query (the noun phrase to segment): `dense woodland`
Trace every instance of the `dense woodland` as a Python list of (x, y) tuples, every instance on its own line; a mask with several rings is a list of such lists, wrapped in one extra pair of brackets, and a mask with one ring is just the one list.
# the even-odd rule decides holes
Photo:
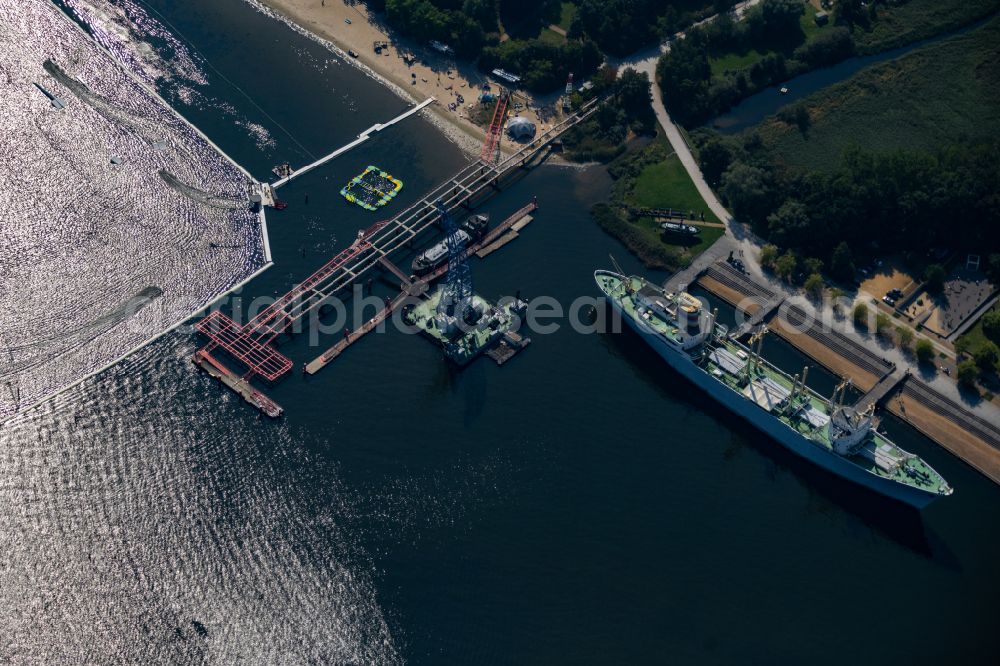
[[(384, 11), (387, 22), (400, 33), (422, 42), (437, 40), (452, 46), (459, 57), (475, 61), (485, 72), (498, 66), (520, 75), (526, 88), (533, 92), (551, 92), (563, 86), (570, 71), (579, 79), (592, 75), (607, 55), (624, 55), (656, 42), (715, 11), (711, 0), (576, 0), (574, 18), (567, 31), (567, 38), (558, 43), (540, 38), (540, 30), (559, 21), (563, 3), (558, 0), (367, 0), (373, 11)], [(731, 2), (716, 3), (728, 6)]]
[[(838, 62), (854, 54), (855, 47), (850, 30), (844, 24), (830, 28), (814, 39), (807, 42), (800, 26), (805, 4), (800, 0), (764, 0), (761, 4), (748, 11), (744, 21), (736, 22), (727, 14), (704, 26), (690, 31), (685, 39), (673, 42), (670, 52), (658, 63), (657, 72), (671, 116), (686, 126), (697, 125), (728, 110), (742, 99), (760, 90), (809, 70)], [(713, 77), (710, 58), (724, 53), (756, 51), (766, 54), (748, 68)], [(836, 5), (838, 18), (843, 14), (841, 8), (851, 3), (840, 2)]]
[[(765, 0), (747, 11), (742, 21), (736, 22), (727, 14), (687, 32), (686, 39), (675, 41), (658, 65), (657, 74), (668, 107), (673, 118), (688, 127), (699, 125), (725, 112), (750, 95), (811, 70), (831, 65), (853, 56), (880, 52), (968, 25), (995, 13), (1000, 7), (998, 0), (832, 0), (832, 24), (819, 29), (802, 0)], [(730, 68), (718, 64), (728, 60), (734, 63)]]
[[(930, 249), (941, 248), (991, 254), (1000, 250), (1000, 142), (958, 144), (933, 152), (911, 151), (870, 152), (857, 148), (846, 150), (837, 169), (826, 173), (790, 171), (773, 164), (755, 133), (736, 141), (715, 136), (701, 143), (700, 159), (705, 177), (723, 196), (736, 218), (749, 224), (766, 239), (799, 258), (819, 258), (835, 279), (853, 280), (855, 267), (885, 253), (901, 253), (918, 265), (924, 262)], [(788, 262), (788, 277), (796, 273), (794, 262)], [(990, 261), (1000, 270), (1000, 254)]]

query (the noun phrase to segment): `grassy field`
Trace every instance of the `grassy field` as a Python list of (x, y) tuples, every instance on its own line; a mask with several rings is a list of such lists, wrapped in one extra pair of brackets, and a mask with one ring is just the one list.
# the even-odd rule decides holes
[(715, 57), (710, 58), (709, 61), (713, 77), (720, 77), (728, 71), (734, 72), (747, 69), (755, 63), (764, 58), (767, 53), (752, 49), (744, 53), (729, 53)]
[[(760, 51), (753, 48), (745, 52), (733, 52), (714, 55), (708, 59), (713, 77), (719, 77), (728, 72), (736, 72), (747, 69), (770, 53), (774, 53), (778, 51)], [(789, 47), (784, 54), (786, 57), (790, 55), (794, 46), (805, 44), (814, 39), (825, 30), (829, 30), (829, 24), (821, 27), (816, 24), (814, 18), (817, 11), (813, 6), (807, 4), (799, 23), (801, 34), (798, 39), (788, 39)]]
[(725, 233), (723, 226), (701, 226), (699, 234), (693, 238), (681, 238), (665, 235), (656, 220), (647, 216), (631, 220), (624, 210), (625, 206), (656, 207), (670, 207), (682, 210), (705, 211), (705, 222), (719, 222), (708, 209), (677, 157), (672, 151), (664, 136), (660, 134), (648, 146), (619, 157), (608, 169), (616, 179), (610, 204), (594, 206), (593, 217), (603, 229), (620, 240), (649, 268), (677, 270), (688, 265), (700, 253)]
[(1000, 8), (1000, 0), (911, 0), (901, 5), (881, 9), (869, 32), (856, 27), (853, 36), (859, 53), (866, 54), (882, 51), (951, 31), (997, 12)]
[(543, 42), (548, 43), (559, 47), (567, 41), (564, 36), (548, 28), (543, 28), (538, 37)]
[(693, 210), (696, 214), (704, 211), (706, 221), (715, 222), (719, 221), (707, 206), (685, 170), (676, 154), (669, 156), (663, 161), (648, 165), (642, 171), (636, 179), (633, 188), (626, 196), (626, 201), (630, 204), (643, 207), (658, 208), (669, 207), (686, 211)]
[(654, 220), (645, 217), (630, 221), (622, 211), (605, 204), (598, 204), (591, 213), (601, 228), (618, 239), (649, 268), (655, 269), (675, 271), (687, 266), (700, 253), (725, 233), (722, 227), (702, 227), (701, 232), (695, 240), (687, 245), (668, 242)]
[(916, 50), (901, 58), (872, 66), (850, 78), (802, 101), (810, 115), (811, 125), (806, 132), (772, 117), (756, 128), (777, 162), (796, 168), (828, 170), (838, 165), (842, 150), (852, 144), (874, 149), (918, 148), (931, 150), (960, 139), (993, 138), (1000, 132), (1000, 115), (997, 110), (1000, 99), (1000, 18), (994, 18), (989, 23), (965, 34)]

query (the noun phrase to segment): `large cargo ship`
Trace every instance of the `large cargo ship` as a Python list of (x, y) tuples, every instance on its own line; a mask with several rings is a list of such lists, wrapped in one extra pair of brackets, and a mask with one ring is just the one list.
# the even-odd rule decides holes
[(718, 323), (699, 298), (686, 293), (669, 293), (640, 277), (629, 277), (609, 271), (596, 271), (594, 280), (622, 319), (651, 345), (675, 370), (707, 392), (714, 399), (798, 455), (835, 474), (881, 494), (919, 508), (953, 491), (944, 479), (921, 458), (900, 448), (875, 428), (871, 409), (862, 412), (843, 404), (844, 384), (829, 401), (805, 386), (806, 375), (792, 377), (761, 358), (760, 353), (729, 338), (726, 327)]

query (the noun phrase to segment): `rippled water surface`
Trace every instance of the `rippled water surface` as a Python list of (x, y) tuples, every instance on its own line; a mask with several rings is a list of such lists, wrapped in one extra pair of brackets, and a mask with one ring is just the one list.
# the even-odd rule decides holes
[[(0, 443), (0, 663), (271, 664), (836, 664), (994, 663), (1000, 644), (994, 625), (1000, 582), (1000, 490), (906, 426), (890, 420), (883, 425), (900, 445), (923, 456), (956, 487), (955, 495), (918, 513), (858, 490), (794, 458), (694, 391), (633, 335), (581, 335), (567, 329), (536, 336), (527, 351), (500, 368), (483, 359), (457, 372), (427, 340), (394, 332), (366, 337), (315, 377), (294, 372), (266, 391), (287, 410), (279, 422), (265, 419), (188, 362), (201, 341), (177, 329), (114, 366), (1, 426)], [(305, 164), (408, 105), (331, 52), (237, 0), (66, 0), (63, 7), (141, 78), (260, 180), (280, 161)], [(279, 191), (291, 206), (267, 217), (274, 266), (239, 291), (243, 300), (280, 293), (311, 272), (378, 217), (339, 198), (339, 188), (369, 163), (383, 167), (405, 182), (389, 213), (409, 204), (466, 161), (425, 119), (416, 116)], [(231, 239), (226, 262), (205, 271), (208, 254), (186, 264), (191, 280), (153, 281), (149, 272), (175, 265), (175, 238), (141, 254), (157, 235), (119, 227), (115, 236), (136, 255), (79, 261), (76, 246), (45, 243), (32, 207), (3, 231), (38, 264), (69, 256), (86, 272), (80, 279), (31, 277), (51, 299), (66, 289), (88, 294), (79, 304), (61, 296), (56, 311), (76, 323), (40, 329), (24, 324), (28, 308), (4, 334), (35, 341), (99, 319), (139, 292), (148, 301), (139, 317), (182, 287), (208, 298), (208, 279), (223, 285), (261, 263), (250, 220), (175, 197), (192, 222), (160, 212), (155, 230), (186, 229), (194, 248), (212, 242), (204, 225), (222, 224)], [(516, 241), (472, 266), (477, 291), (488, 297), (550, 295), (563, 304), (595, 292), (591, 273), (614, 256), (629, 272), (642, 270), (587, 214), (609, 192), (606, 172), (550, 166), (534, 170), (493, 198), (484, 209), (501, 218), (537, 194), (542, 208)], [(159, 159), (183, 182), (221, 197), (239, 193), (240, 176), (191, 137), (186, 149), (205, 158), (189, 163), (176, 152), (150, 156), (133, 129), (120, 129), (95, 109), (88, 126), (107, 127), (128, 157), (115, 172), (96, 138), (74, 169), (108, 170), (123, 189), (150, 182), (166, 199)], [(15, 115), (34, 108), (28, 127), (66, 122), (89, 106), (68, 90), (61, 115), (29, 83), (47, 75), (36, 57), (15, 88)], [(280, 346), (300, 366), (337, 338), (326, 334), (318, 350), (302, 335)], [(96, 89), (99, 76), (79, 73), (58, 40), (39, 40), (69, 74)], [(806, 360), (777, 340), (767, 340), (767, 355), (796, 372)], [(19, 304), (36, 292), (4, 274), (2, 299)], [(4, 178), (19, 178), (16, 156), (4, 144)], [(809, 382), (828, 393), (835, 379), (815, 367)], [(149, 159), (150, 169), (127, 179), (121, 171)], [(58, 170), (30, 164), (47, 184)], [(5, 40), (4, 61), (19, 62), (25, 49), (10, 51)], [(389, 295), (394, 285), (379, 278), (371, 289)], [(50, 197), (69, 197), (53, 184)], [(78, 230), (78, 242), (97, 242)]]
[[(5, 0), (0, 3), (0, 98), (5, 103), (0, 122), (0, 225), (3, 251), (0, 268), (0, 418), (6, 417), (103, 366), (182, 319), (265, 264), (261, 223), (247, 205), (248, 178), (139, 84), (55, 6), (45, 0)], [(198, 76), (191, 64), (180, 69), (178, 76)], [(58, 110), (36, 83), (66, 106)]]

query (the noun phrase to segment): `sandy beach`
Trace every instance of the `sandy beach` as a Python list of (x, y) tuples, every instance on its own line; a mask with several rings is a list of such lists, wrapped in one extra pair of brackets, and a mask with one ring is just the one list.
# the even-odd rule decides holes
[[(479, 105), (478, 98), (486, 83), (494, 93), (498, 87), (470, 63), (439, 55), (428, 47), (392, 34), (377, 16), (370, 16), (364, 4), (352, 4), (350, 0), (250, 0), (340, 49), (345, 60), (363, 65), (402, 95), (416, 102), (435, 96), (438, 103), (431, 106), (433, 117), (445, 122), (438, 124), (469, 154), (478, 154), (485, 132), (467, 117)], [(540, 119), (536, 110), (536, 101), (526, 94), (518, 93), (518, 100), (526, 107), (515, 113), (535, 122), (540, 131), (552, 123)], [(389, 46), (376, 53), (373, 46), (375, 42), (388, 42)], [(559, 95), (555, 94), (541, 103), (551, 105)], [(548, 118), (554, 111), (548, 105), (542, 112)], [(458, 105), (457, 98), (461, 94), (465, 104)], [(357, 53), (357, 59), (347, 55), (351, 51)], [(510, 147), (509, 142), (503, 145), (506, 153)], [(408, 63), (403, 54), (413, 56)], [(453, 103), (458, 106), (453, 110), (448, 107)]]

